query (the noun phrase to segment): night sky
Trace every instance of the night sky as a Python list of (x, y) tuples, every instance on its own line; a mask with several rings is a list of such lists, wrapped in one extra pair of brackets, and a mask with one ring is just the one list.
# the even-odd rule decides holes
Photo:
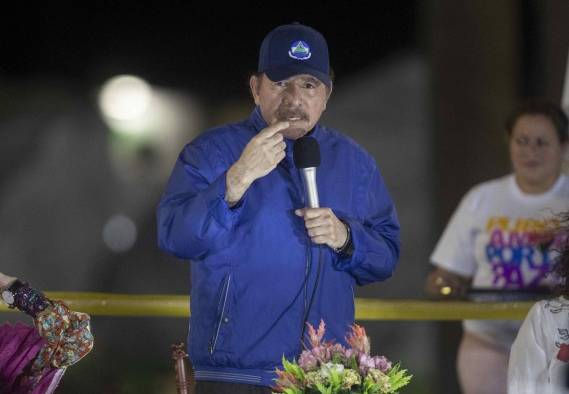
[(102, 2), (95, 8), (74, 9), (47, 7), (43, 10), (30, 5), (32, 14), (4, 14), (5, 23), (2, 28), (5, 40), (0, 63), (0, 78), (15, 81), (34, 79), (52, 79), (65, 81), (80, 88), (87, 88), (99, 84), (107, 78), (120, 73), (133, 73), (148, 79), (151, 83), (196, 91), (212, 99), (221, 94), (225, 96), (241, 96), (247, 94), (246, 82), (248, 74), (256, 68), (258, 49), (265, 34), (275, 26), (296, 21), (310, 25), (323, 33), (330, 47), (332, 65), (339, 80), (394, 53), (417, 47), (417, 30), (418, 14), (416, 1), (355, 3), (346, 1), (330, 7), (327, 2), (300, 5), (277, 3), (262, 6), (245, 3), (247, 7), (222, 7), (218, 1), (187, 5), (151, 7), (141, 5), (127, 6), (114, 2)]

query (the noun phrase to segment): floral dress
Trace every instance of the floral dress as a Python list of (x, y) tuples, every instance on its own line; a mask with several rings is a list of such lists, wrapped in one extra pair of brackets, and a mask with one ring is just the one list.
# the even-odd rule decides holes
[(0, 393), (53, 393), (67, 367), (73, 365), (91, 351), (94, 343), (94, 339), (90, 329), (90, 318), (88, 314), (72, 311), (62, 301), (50, 301), (51, 305), (34, 318), (34, 328), (20, 323), (15, 325), (7, 324), (0, 326)]

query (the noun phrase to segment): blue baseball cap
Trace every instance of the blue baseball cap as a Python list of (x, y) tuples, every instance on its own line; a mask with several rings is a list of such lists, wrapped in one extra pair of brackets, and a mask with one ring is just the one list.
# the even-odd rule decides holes
[(266, 74), (271, 81), (281, 81), (300, 74), (308, 74), (314, 76), (328, 86), (331, 85), (328, 47), (325, 38), (317, 31), (310, 27), (297, 23), (282, 25), (269, 32), (262, 42), (259, 55), (258, 72)]

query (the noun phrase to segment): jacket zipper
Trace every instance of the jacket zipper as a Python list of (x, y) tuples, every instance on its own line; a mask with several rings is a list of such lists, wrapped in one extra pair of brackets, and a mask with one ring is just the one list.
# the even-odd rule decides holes
[(231, 277), (231, 275), (229, 275), (224, 287), (222, 294), (220, 298), (220, 304), (223, 298), (223, 304), (221, 312), (214, 330), (215, 334), (210, 343), (209, 351), (212, 355), (215, 350), (216, 345), (220, 330), (224, 316), (229, 289)]

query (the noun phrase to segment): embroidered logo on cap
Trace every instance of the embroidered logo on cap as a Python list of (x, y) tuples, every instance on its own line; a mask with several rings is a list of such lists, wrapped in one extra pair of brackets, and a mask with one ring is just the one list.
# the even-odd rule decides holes
[(310, 48), (306, 42), (302, 41), (294, 41), (288, 53), (289, 56), (294, 59), (299, 60), (305, 60), (310, 59), (311, 55)]

